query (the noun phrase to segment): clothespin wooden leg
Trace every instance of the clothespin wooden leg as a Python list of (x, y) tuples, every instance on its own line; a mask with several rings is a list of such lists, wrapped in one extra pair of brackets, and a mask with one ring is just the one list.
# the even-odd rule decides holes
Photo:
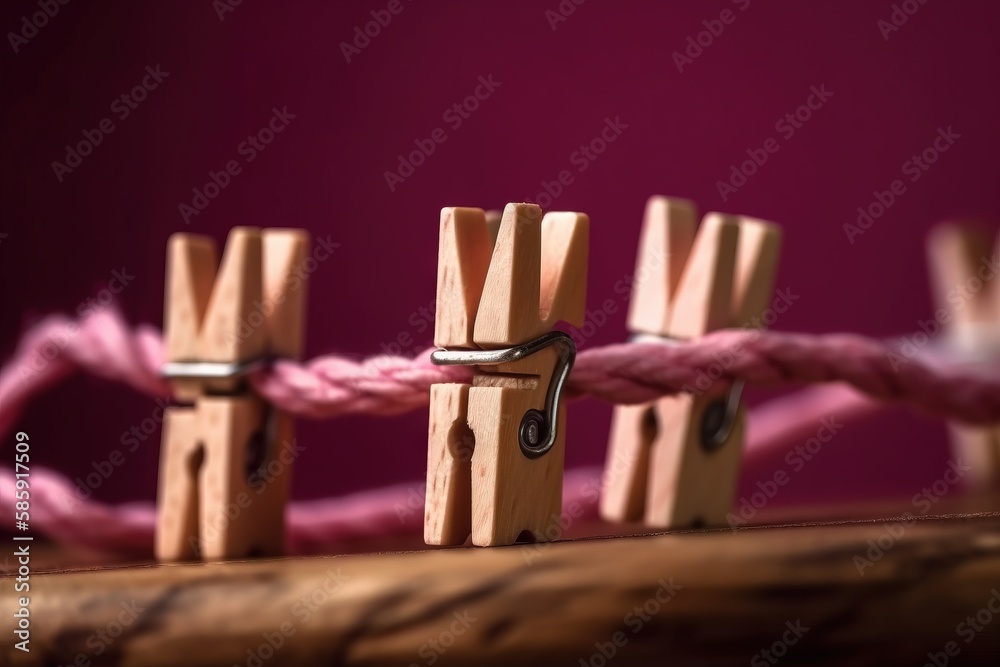
[(155, 553), (159, 561), (172, 562), (192, 559), (198, 556), (197, 542), (199, 519), (199, 477), (204, 457), (204, 447), (200, 442), (196, 411), (186, 408), (167, 408), (164, 412), (160, 465), (159, 470), (157, 512), (155, 538)]
[(656, 416), (656, 403), (637, 405), (618, 405), (613, 409), (606, 466), (607, 471), (600, 501), (600, 513), (605, 520), (617, 522), (632, 522), (642, 520), (645, 511), (650, 460), (650, 451), (656, 436), (658, 420)]
[(425, 500), (424, 542), (433, 545), (458, 545), (464, 543), (472, 531), (471, 514), (472, 499), (471, 480), (471, 460), (475, 441), (467, 422), (468, 399), (470, 384), (436, 384), (431, 388), (428, 445), (428, 469)]
[[(1000, 276), (993, 274), (991, 258), (1000, 257), (1000, 238), (992, 248), (988, 238), (971, 228), (946, 223), (934, 230), (928, 238), (927, 250), (933, 291), (938, 313), (947, 313), (947, 319), (936, 314), (937, 324), (943, 328), (948, 341), (961, 355), (1000, 355), (1000, 288), (995, 285)], [(1000, 488), (1000, 424), (986, 427), (950, 424), (952, 449), (956, 458), (972, 468), (962, 482), (968, 490), (976, 492), (994, 492)], [(969, 288), (976, 285), (982, 286), (975, 290)]]
[[(657, 527), (716, 524), (731, 507), (742, 446), (742, 425), (739, 419), (734, 423), (734, 431), (721, 447), (709, 447), (702, 436), (706, 412), (724, 402), (730, 386), (723, 385), (701, 395), (683, 394), (658, 401), (656, 412), (659, 431), (651, 454), (649, 487), (645, 519), (647, 524)], [(739, 229), (737, 219), (710, 214), (702, 222), (671, 308), (668, 334), (680, 338), (694, 337), (729, 324), (734, 268)]]
[[(476, 437), (476, 446), (472, 462), (473, 495), (472, 500), (472, 542), (482, 546), (512, 544), (524, 533), (529, 533), (533, 541), (545, 541), (558, 535), (557, 521), (560, 516), (565, 444), (565, 427), (561, 428), (554, 444), (546, 454), (537, 458), (527, 458), (518, 446), (522, 418), (528, 411), (545, 409), (549, 381), (554, 371), (556, 352), (550, 349), (538, 353), (531, 359), (536, 376), (520, 375), (529, 370), (523, 363), (519, 365), (517, 377), (485, 374), (476, 377), (476, 384), (469, 391), (469, 423)], [(565, 425), (565, 407), (559, 411), (559, 423)]]
[[(158, 496), (156, 551), (159, 560), (170, 561), (194, 557), (221, 558), (281, 554), (284, 542), (284, 510), (295, 452), (291, 417), (273, 410), (245, 388), (238, 366), (266, 355), (297, 356), (301, 350), (305, 288), (303, 276), (292, 277), (305, 256), (306, 238), (302, 231), (235, 228), (230, 235), (221, 265), (216, 272), (214, 244), (206, 237), (175, 235), (169, 244), (165, 326), (165, 348), (177, 396), (194, 404), (169, 409), (165, 417)], [(199, 363), (225, 367), (222, 379), (205, 374)]]
[[(700, 393), (671, 396), (641, 407), (616, 407), (609, 444), (606, 480), (601, 506), (602, 517), (614, 521), (631, 521), (642, 517), (649, 526), (670, 527), (722, 524), (732, 505), (738, 478), (744, 428), (744, 412), (731, 385), (719, 383)], [(635, 333), (678, 339), (694, 338), (717, 328), (744, 324), (764, 309), (770, 299), (780, 237), (775, 225), (747, 218), (708, 214), (694, 235), (695, 208), (687, 201), (654, 197), (647, 206), (636, 274), (642, 277), (634, 286), (628, 326)]]
[[(425, 496), (425, 543), (435, 545), (455, 545), (464, 543), (471, 533), (471, 457), (475, 443), (467, 420), (469, 383), (432, 385), (430, 400), (427, 478)], [(444, 208), (441, 213), (434, 343), (440, 348), (474, 349), (473, 330), (494, 243), (486, 216), (482, 209)]]

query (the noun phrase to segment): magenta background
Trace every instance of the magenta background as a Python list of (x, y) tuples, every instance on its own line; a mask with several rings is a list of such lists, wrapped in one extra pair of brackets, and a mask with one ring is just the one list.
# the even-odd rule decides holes
[[(46, 313), (73, 311), (123, 266), (139, 277), (119, 297), (130, 321), (160, 324), (166, 236), (181, 229), (223, 238), (230, 225), (301, 226), (342, 246), (312, 275), (307, 353), (373, 354), (403, 331), (414, 335), (419, 349), (430, 343), (430, 329), (420, 334), (408, 318), (434, 298), (438, 210), (445, 205), (499, 207), (508, 201), (529, 200), (563, 169), (572, 169), (569, 154), (598, 134), (606, 117), (620, 116), (629, 129), (558, 198), (553, 208), (586, 211), (592, 220), (589, 302), (592, 308), (614, 295), (613, 284), (632, 270), (643, 204), (654, 193), (693, 198), (703, 209), (743, 213), (782, 222), (787, 233), (778, 282), (802, 297), (774, 328), (807, 332), (852, 331), (879, 337), (908, 332), (931, 313), (922, 242), (931, 223), (953, 215), (1000, 219), (997, 190), (1000, 104), (996, 2), (928, 3), (886, 42), (875, 23), (891, 13), (891, 2), (753, 2), (744, 13), (731, 3), (587, 2), (553, 33), (543, 13), (558, 2), (412, 2), (348, 65), (337, 46), (383, 2), (330, 3), (247, 0), (221, 22), (209, 2), (69, 3), (16, 56), (3, 41), (2, 228), (0, 277), (3, 293), (1, 351), (7, 357), (22, 329)], [(912, 493), (944, 472), (946, 434), (941, 423), (895, 409), (868, 423), (850, 425), (782, 492), (780, 503)], [(393, 418), (348, 418), (299, 426), (305, 451), (296, 472), (295, 496), (316, 497), (423, 477), (426, 413)], [(80, 476), (119, 445), (122, 432), (152, 414), (153, 401), (103, 381), (80, 376), (35, 402), (20, 425), (32, 436), (34, 461)], [(908, 157), (931, 143), (938, 127), (952, 125), (963, 138), (852, 246), (841, 228), (877, 189), (886, 190)], [(283, 105), (298, 118), (187, 227), (177, 206), (236, 154), (237, 145)], [(404, 183), (390, 194), (382, 175), (413, 142), (441, 126), (444, 109), (472, 92), (478, 76), (491, 74), (503, 85)], [(714, 186), (743, 155), (774, 135), (774, 121), (804, 102), (813, 84), (824, 84), (835, 96), (725, 204)], [(141, 80), (145, 66), (159, 64), (171, 75), (60, 185), (49, 165), (107, 114), (111, 100)], [(572, 406), (568, 466), (602, 461), (611, 407), (588, 400)], [(155, 434), (95, 495), (104, 499), (154, 498), (159, 435)], [(680, 75), (670, 55), (727, 6), (736, 9), (737, 20)], [(13, 30), (36, 3), (16, 0), (0, 9), (0, 29)], [(620, 342), (625, 336), (623, 307), (589, 344)], [(745, 470), (745, 489), (765, 473)]]

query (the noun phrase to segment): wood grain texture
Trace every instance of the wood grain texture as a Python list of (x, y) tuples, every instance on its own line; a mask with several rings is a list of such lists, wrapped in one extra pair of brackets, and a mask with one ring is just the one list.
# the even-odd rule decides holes
[[(33, 651), (25, 655), (6, 642), (0, 652), (11, 665), (71, 664), (80, 654), (98, 665), (246, 665), (252, 656), (266, 656), (264, 664), (299, 665), (524, 665), (577, 665), (614, 648), (613, 664), (745, 664), (780, 640), (790, 624), (807, 628), (781, 659), (783, 665), (859, 665), (922, 664), (952, 641), (962, 652), (955, 664), (995, 665), (1000, 651), (1000, 612), (967, 642), (956, 626), (1000, 601), (1000, 514), (955, 518), (929, 517), (913, 521), (860, 574), (855, 556), (865, 557), (895, 520), (686, 532), (481, 549), (450, 549), (408, 553), (147, 567), (32, 576)], [(4, 609), (12, 608), (12, 587), (4, 580), (0, 600)], [(110, 628), (119, 634), (108, 644), (93, 639)]]

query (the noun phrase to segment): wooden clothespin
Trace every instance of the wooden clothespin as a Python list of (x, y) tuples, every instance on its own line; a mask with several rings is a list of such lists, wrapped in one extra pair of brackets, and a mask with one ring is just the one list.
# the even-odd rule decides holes
[(166, 364), (163, 375), (171, 378), (177, 400), (193, 403), (190, 407), (173, 407), (165, 410), (159, 478), (155, 551), (160, 562), (198, 558), (215, 559), (282, 554), (284, 543), (284, 512), (295, 453), (292, 418), (268, 406), (246, 388), (244, 374), (271, 357), (298, 357), (303, 349), (306, 280), (297, 269), (302, 266), (309, 242), (303, 230), (237, 227), (230, 232), (220, 266), (215, 244), (210, 237), (175, 233), (168, 242), (164, 329)]
[[(970, 227), (949, 224), (938, 227), (928, 237), (927, 249), (933, 291), (937, 308), (934, 319), (920, 325), (929, 339), (943, 332), (947, 341), (961, 355), (973, 360), (978, 358), (995, 359), (1000, 353), (1000, 287), (995, 286), (1000, 279), (1000, 238), (994, 247), (987, 236)], [(950, 424), (953, 451), (971, 470), (965, 480), (968, 490), (975, 492), (994, 492), (1000, 488), (1000, 424), (987, 427), (956, 424)]]
[(571, 337), (551, 329), (560, 320), (580, 326), (584, 314), (589, 220), (581, 213), (542, 213), (538, 205), (508, 203), (499, 224), (476, 208), (444, 208), (441, 214), (435, 335), (436, 363), (473, 365), (476, 371), (471, 384), (436, 384), (431, 390), (424, 542), (439, 545), (463, 544), (471, 533), (473, 544), (482, 546), (512, 544), (526, 531), (538, 542), (551, 538), (560, 513), (565, 440), (565, 408), (559, 394), (576, 352)]
[[(657, 528), (724, 524), (726, 513), (731, 511), (738, 478), (744, 430), (744, 412), (739, 403), (742, 384), (715, 383), (700, 393), (684, 393), (639, 406), (616, 406), (612, 423), (600, 514), (608, 521), (642, 521)], [(628, 320), (632, 334), (658, 337), (665, 342), (695, 338), (715, 329), (746, 325), (770, 303), (780, 243), (780, 229), (772, 223), (716, 213), (707, 213), (696, 233), (696, 207), (689, 201), (654, 196), (647, 203)]]

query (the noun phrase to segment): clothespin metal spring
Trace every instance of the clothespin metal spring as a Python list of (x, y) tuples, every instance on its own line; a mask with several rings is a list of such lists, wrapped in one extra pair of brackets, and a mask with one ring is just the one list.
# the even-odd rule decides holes
[(546, 397), (545, 415), (537, 410), (529, 410), (523, 415), (519, 431), (519, 443), (522, 453), (529, 459), (539, 458), (548, 452), (557, 441), (558, 415), (562, 392), (575, 360), (576, 352), (575, 343), (569, 335), (560, 331), (551, 331), (531, 341), (506, 348), (491, 350), (437, 350), (431, 354), (431, 362), (438, 365), (467, 365), (482, 366), (499, 365), (518, 361), (552, 345), (559, 346), (559, 358)]
[[(711, 403), (705, 408), (700, 431), (701, 447), (707, 451), (713, 451), (721, 447), (729, 437), (735, 423), (743, 390), (746, 382), (742, 380), (734, 380), (725, 398)], [(652, 342), (676, 346), (680, 341), (672, 337), (649, 334), (639, 334), (630, 338), (631, 342), (644, 343)]]

